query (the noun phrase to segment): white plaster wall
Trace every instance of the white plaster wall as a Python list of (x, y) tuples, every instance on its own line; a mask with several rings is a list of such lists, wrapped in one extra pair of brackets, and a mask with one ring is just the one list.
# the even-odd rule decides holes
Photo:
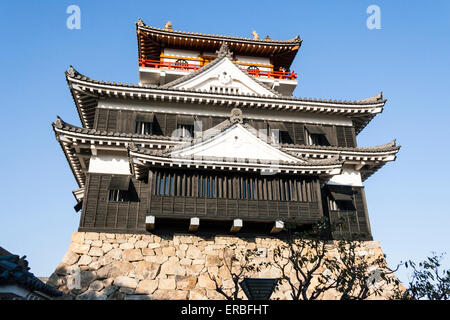
[(362, 181), (361, 176), (359, 171), (357, 171), (350, 166), (344, 166), (342, 173), (338, 175), (332, 177), (327, 184), (332, 185), (337, 185), (356, 186), (361, 187), (362, 185)]
[(130, 170), (129, 161), (127, 156), (111, 155), (99, 155), (97, 156), (92, 156), (90, 160), (89, 167), (89, 172), (93, 173), (116, 174), (129, 175), (131, 174)]
[(262, 64), (269, 65), (270, 63), (270, 59), (268, 58), (259, 57), (243, 56), (235, 56), (238, 62), (248, 63), (253, 64)]
[(201, 52), (189, 50), (184, 50), (167, 48), (163, 50), (164, 55), (170, 56), (185, 57), (194, 58), (198, 58)]

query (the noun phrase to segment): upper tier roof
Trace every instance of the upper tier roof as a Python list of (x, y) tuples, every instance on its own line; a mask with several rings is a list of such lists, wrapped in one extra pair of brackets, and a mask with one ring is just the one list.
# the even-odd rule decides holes
[(267, 39), (256, 39), (219, 35), (215, 35), (172, 30), (167, 28), (159, 28), (146, 25), (140, 18), (136, 23), (138, 43), (139, 57), (148, 56), (152, 56), (157, 57), (157, 53), (164, 47), (186, 49), (201, 51), (214, 52), (219, 49), (225, 40), (234, 54), (239, 55), (253, 56), (270, 57), (274, 66), (279, 67), (289, 68), (301, 45), (302, 41), (299, 35), (292, 39), (283, 41)]
[(381, 94), (361, 100), (348, 101), (336, 100), (329, 100), (284, 96), (245, 94), (217, 93), (203, 90), (176, 88), (169, 88), (153, 85), (141, 85), (116, 83), (94, 80), (82, 74), (70, 67), (66, 74), (66, 78), (77, 108), (83, 126), (87, 128), (93, 128), (95, 111), (100, 97), (137, 100), (173, 101), (188, 103), (222, 105), (229, 106), (231, 111), (233, 107), (267, 109), (285, 111), (305, 112), (342, 115), (353, 120), (356, 135), (365, 127), (376, 114), (381, 113), (387, 100)]

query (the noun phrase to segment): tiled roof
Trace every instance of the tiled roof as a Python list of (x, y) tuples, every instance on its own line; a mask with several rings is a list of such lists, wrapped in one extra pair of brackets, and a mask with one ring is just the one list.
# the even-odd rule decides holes
[(398, 150), (401, 148), (401, 145), (396, 145), (396, 140), (389, 142), (389, 143), (377, 146), (367, 147), (352, 147), (330, 146), (307, 145), (287, 144), (283, 144), (280, 146), (287, 148), (305, 149), (312, 150), (346, 151), (351, 152), (386, 152)]
[[(147, 84), (119, 83), (107, 81), (108, 82), (95, 80), (80, 73), (71, 66), (65, 73), (66, 77), (96, 84), (113, 86), (125, 88), (135, 88), (146, 89), (167, 90), (179, 92), (186, 92), (199, 93), (199, 90), (187, 89), (182, 89), (166, 88), (162, 86), (151, 85)], [(360, 100), (337, 100), (313, 98), (308, 98), (288, 96), (280, 95), (279, 92), (277, 97), (267, 96), (261, 96), (261, 97), (277, 99), (303, 102), (324, 103), (350, 105), (372, 105), (375, 103), (384, 103), (388, 100), (383, 98), (381, 91), (377, 95)], [(213, 95), (220, 95), (252, 97), (257, 97), (257, 94), (249, 94), (241, 93), (237, 94), (225, 93), (215, 93), (207, 91), (200, 91), (200, 92)]]
[(173, 35), (186, 36), (190, 36), (205, 37), (209, 39), (221, 40), (240, 41), (252, 42), (256, 44), (268, 45), (299, 45), (302, 41), (299, 35), (294, 38), (289, 40), (282, 40), (260, 39), (258, 40), (250, 38), (221, 35), (215, 35), (182, 31), (174, 30), (170, 30), (146, 25), (143, 21), (139, 18), (136, 23), (137, 27), (143, 30), (152, 31), (157, 31), (167, 33)]
[[(224, 130), (233, 124), (228, 118), (214, 127), (204, 131), (202, 136), (198, 138), (175, 138), (170, 136), (154, 135), (146, 135), (131, 133), (122, 133), (110, 130), (109, 131), (83, 128), (70, 124), (57, 117), (57, 121), (51, 125), (54, 127), (69, 132), (78, 133), (108, 138), (113, 138), (117, 137), (124, 138), (137, 138), (141, 139), (174, 141), (190, 143), (197, 143), (209, 138), (213, 135)], [(365, 147), (352, 147), (330, 146), (307, 145), (289, 144), (280, 144), (280, 148), (299, 149), (309, 150), (312, 152), (316, 150), (319, 151), (336, 151), (359, 152), (387, 152), (401, 149), (401, 145), (396, 145), (396, 140), (389, 142), (389, 143), (377, 146)], [(182, 144), (164, 150), (166, 153), (182, 147)], [(261, 134), (247, 123), (242, 125), (252, 132), (255, 131)], [(282, 150), (287, 153), (292, 154), (292, 152), (286, 150)], [(213, 134), (208, 134), (209, 131)]]
[[(196, 155), (182, 156), (172, 157), (168, 154), (167, 150), (155, 150), (141, 147), (134, 144), (130, 144), (128, 148), (132, 152), (141, 154), (146, 155), (155, 156), (165, 158), (172, 160), (180, 159), (187, 160), (191, 159), (194, 160), (217, 161), (219, 166), (221, 162), (234, 162), (238, 163), (259, 164), (273, 164), (274, 161), (257, 159), (257, 160), (252, 159), (229, 157), (223, 157), (200, 156)], [(281, 161), (276, 162), (282, 165), (295, 165), (308, 167), (321, 166), (325, 166), (342, 165), (344, 161), (340, 160), (338, 156), (333, 157), (325, 159), (318, 160), (314, 160), (303, 158), (297, 157), (299, 162)]]
[(57, 117), (57, 121), (51, 125), (55, 128), (61, 129), (70, 132), (98, 136), (108, 137), (115, 138), (130, 138), (149, 139), (166, 140), (179, 141), (188, 140), (183, 138), (174, 138), (169, 136), (153, 135), (147, 135), (132, 133), (123, 133), (115, 131), (109, 130), (110, 131), (104, 130), (99, 130), (93, 129), (83, 128), (69, 124), (65, 122), (59, 117)]
[(19, 285), (31, 291), (38, 291), (43, 293), (51, 297), (55, 297), (63, 295), (63, 293), (44, 283), (27, 270), (29, 270), (28, 263), (25, 259), (25, 257), (20, 258), (18, 255), (0, 255), (0, 285), (13, 284)]

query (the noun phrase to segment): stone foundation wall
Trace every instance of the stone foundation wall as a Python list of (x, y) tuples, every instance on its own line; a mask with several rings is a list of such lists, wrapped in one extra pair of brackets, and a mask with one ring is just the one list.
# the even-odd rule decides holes
[[(72, 241), (67, 252), (47, 283), (66, 293), (65, 299), (126, 299), (190, 299), (194, 300), (225, 299), (215, 289), (215, 283), (210, 279), (210, 274), (217, 276), (225, 289), (234, 288), (230, 273), (224, 264), (225, 247), (235, 243), (237, 250), (253, 249), (257, 248), (262, 255), (260, 259), (270, 262), (273, 258), (273, 250), (283, 242), (279, 239), (270, 237), (241, 238), (234, 236), (218, 236), (206, 238), (190, 234), (177, 234), (170, 236), (98, 233), (86, 232), (75, 232), (72, 237)], [(383, 255), (378, 241), (366, 241), (359, 244), (358, 255), (370, 257)], [(277, 269), (270, 267), (248, 276), (266, 278), (277, 278), (281, 275)], [(291, 299), (289, 285), (283, 283), (270, 299)], [(327, 292), (323, 299), (336, 299), (338, 295), (333, 292)], [(325, 270), (318, 270), (319, 274)], [(239, 296), (244, 297), (242, 291)]]

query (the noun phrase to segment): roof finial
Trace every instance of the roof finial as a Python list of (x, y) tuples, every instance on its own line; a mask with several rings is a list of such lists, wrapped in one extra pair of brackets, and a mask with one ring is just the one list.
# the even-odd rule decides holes
[(377, 96), (376, 96), (378, 100), (382, 100), (383, 98), (383, 93), (384, 92), (380, 91)]
[(232, 57), (232, 53), (226, 43), (227, 42), (223, 42), (219, 50), (217, 51), (216, 52), (218, 56), (218, 58), (227, 57), (231, 59)]
[(256, 40), (259, 40), (259, 34), (254, 30), (252, 33), (252, 35), (255, 37), (252, 39)]
[(270, 41), (271, 39), (269, 35), (267, 35), (265, 39), (265, 41)]
[(143, 27), (145, 25), (142, 19), (140, 18), (137, 19), (139, 20), (135, 23), (140, 27)]
[(71, 64), (67, 72), (68, 75), (73, 78), (74, 76), (75, 78), (76, 72), (76, 71), (73, 67)]
[(62, 120), (57, 114), (57, 119), (55, 125), (57, 126), (55, 127), (62, 128), (63, 124)]
[(173, 27), (171, 21), (169, 21), (165, 24), (164, 29), (164, 30), (171, 31), (173, 31)]

